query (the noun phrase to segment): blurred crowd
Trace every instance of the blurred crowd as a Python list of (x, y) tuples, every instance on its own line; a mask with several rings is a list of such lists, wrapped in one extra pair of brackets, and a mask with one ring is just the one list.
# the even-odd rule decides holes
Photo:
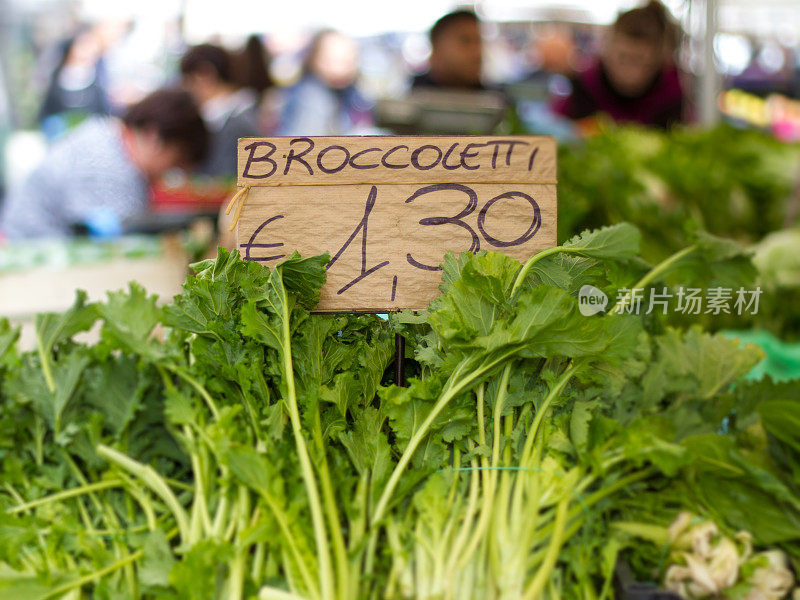
[[(0, 235), (8, 238), (57, 237), (86, 232), (112, 236), (124, 230), (124, 222), (148, 210), (156, 186), (168, 174), (180, 168), (195, 182), (221, 182), (226, 193), (235, 178), (237, 139), (252, 136), (306, 136), (392, 133), (376, 121), (375, 99), (359, 85), (360, 66), (365, 58), (356, 40), (334, 30), (318, 31), (304, 49), (300, 73), (287, 85), (275, 85), (271, 58), (261, 37), (253, 35), (239, 48), (228, 48), (213, 42), (186, 48), (172, 73), (157, 90), (139, 98), (112, 96), (106, 56), (126, 34), (126, 26), (102, 24), (82, 27), (45, 57), (49, 74), (39, 113), (40, 128), (49, 143), (45, 156), (20, 187), (10, 190), (0, 205)], [(667, 128), (692, 118), (675, 56), (681, 31), (659, 1), (620, 14), (589, 53), (570, 28), (553, 26), (529, 41), (516, 58), (522, 66), (510, 82), (487, 81), (483, 76), (487, 58), (480, 19), (473, 11), (461, 10), (442, 16), (429, 30), (430, 52), (424, 69), (403, 85), (411, 95), (422, 90), (441, 90), (461, 94), (496, 94), (517, 117), (513, 120), (534, 133), (550, 131), (554, 124), (571, 134), (586, 135), (603, 119)], [(519, 91), (540, 90), (534, 94)]]

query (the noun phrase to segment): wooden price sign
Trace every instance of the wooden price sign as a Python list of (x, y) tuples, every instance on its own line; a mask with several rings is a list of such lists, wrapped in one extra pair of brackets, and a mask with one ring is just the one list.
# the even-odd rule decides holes
[(388, 312), (407, 308), (421, 310), (438, 294), (443, 256), (448, 251), (498, 250), (523, 261), (539, 250), (556, 245), (556, 147), (553, 138), (526, 136), (496, 137), (367, 137), (244, 138), (239, 140), (238, 165), (239, 206), (237, 210), (237, 243), (243, 258), (272, 266), (296, 250), (306, 257), (329, 251), (328, 276), (318, 308), (319, 312)]

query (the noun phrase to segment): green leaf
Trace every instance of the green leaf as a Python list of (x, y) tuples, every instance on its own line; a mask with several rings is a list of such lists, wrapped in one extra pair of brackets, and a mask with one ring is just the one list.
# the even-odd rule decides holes
[(53, 589), (53, 585), (43, 583), (39, 577), (7, 570), (0, 567), (0, 597), (18, 600), (44, 600), (49, 597), (49, 592)]
[(103, 415), (106, 424), (116, 437), (127, 428), (140, 408), (144, 394), (150, 382), (137, 367), (137, 361), (129, 356), (111, 356), (105, 363), (91, 367), (87, 372), (86, 402)]
[(514, 259), (498, 253), (480, 253), (472, 256), (464, 255), (458, 259), (451, 257), (445, 261), (449, 271), (454, 274), (457, 264), (461, 268), (459, 276), (450, 283), (445, 294), (433, 301), (430, 307), (429, 323), (443, 340), (466, 340), (478, 336), (486, 336), (492, 332), (496, 321), (509, 306), (509, 291), (521, 264)]
[(257, 300), (251, 299), (242, 308), (242, 328), (244, 335), (251, 337), (276, 350), (282, 355), (290, 351), (286, 344), (284, 330), (296, 306), (301, 306), (306, 309), (314, 308), (319, 300), (321, 287), (326, 279), (325, 267), (328, 260), (327, 255), (301, 259), (297, 252), (276, 266), (269, 276), (264, 297)]
[(336, 406), (341, 416), (345, 416), (349, 407), (357, 403), (361, 396), (361, 392), (362, 388), (356, 374), (348, 371), (336, 375), (333, 386), (322, 388), (321, 400), (332, 403)]
[(696, 244), (696, 249), (682, 260), (675, 263), (670, 270), (672, 271), (671, 279), (679, 286), (703, 285), (707, 288), (718, 287), (737, 289), (741, 287), (750, 288), (754, 287), (757, 272), (752, 262), (751, 253), (733, 240), (715, 236), (698, 229), (692, 236)]
[(454, 282), (459, 281), (464, 266), (471, 260), (472, 254), (467, 252), (456, 254), (451, 251), (446, 252), (441, 265), (442, 269), (442, 280), (439, 287), (442, 293), (446, 293)]
[(105, 340), (111, 344), (113, 348), (118, 348), (156, 360), (160, 360), (165, 352), (162, 345), (150, 339), (153, 330), (162, 319), (162, 311), (157, 305), (157, 299), (155, 295), (149, 297), (143, 287), (136, 283), (131, 282), (127, 293), (123, 291), (108, 292), (108, 302), (97, 305), (98, 314), (104, 319), (102, 335)]
[(729, 478), (705, 476), (697, 479), (695, 489), (707, 509), (722, 521), (728, 523), (732, 528), (748, 531), (753, 534), (756, 544), (769, 546), (784, 542), (797, 541), (800, 537), (800, 514), (778, 503), (770, 493), (763, 491), (744, 478)]
[(764, 428), (771, 434), (800, 453), (800, 403), (796, 400), (771, 400), (762, 402), (756, 407)]
[[(396, 386), (381, 389), (379, 393), (383, 401), (384, 408), (396, 437), (395, 445), (403, 451), (408, 442), (430, 414), (439, 395), (442, 391), (443, 382), (440, 375), (429, 377), (423, 380), (413, 378), (409, 380), (409, 386), (404, 388)], [(441, 437), (430, 435), (425, 444), (418, 449), (413, 458), (415, 467), (419, 469), (439, 469), (449, 452)], [(462, 405), (456, 410), (454, 408), (438, 415), (431, 425), (430, 431), (440, 431), (450, 423), (449, 419), (457, 416), (459, 421), (467, 414), (472, 415), (472, 407)]]
[(370, 473), (375, 484), (382, 483), (388, 477), (391, 466), (390, 448), (386, 436), (382, 430), (385, 417), (376, 408), (368, 407), (356, 414), (352, 428), (339, 434), (338, 438), (347, 451), (356, 470), (361, 474)]
[[(242, 306), (241, 318), (242, 330), (243, 335), (254, 339), (265, 346), (277, 351), (281, 357), (289, 348), (285, 346), (280, 313), (274, 314), (260, 310), (258, 301), (251, 300)], [(283, 301), (279, 300), (269, 306), (274, 309), (279, 309)]]
[(23, 402), (30, 402), (38, 414), (56, 434), (62, 432), (63, 418), (75, 394), (84, 371), (90, 362), (87, 352), (79, 348), (75, 348), (68, 353), (64, 353), (50, 369), (53, 386), (52, 392), (48, 385), (41, 364), (30, 354), (23, 356), (20, 378), (12, 380), (8, 383), (9, 393)]
[(590, 258), (614, 260), (620, 261), (630, 259), (638, 254), (641, 235), (638, 229), (629, 223), (620, 223), (594, 230), (587, 230), (565, 242), (562, 246), (570, 251)]
[(29, 544), (37, 540), (37, 527), (33, 519), (17, 515), (9, 515), (4, 512), (0, 512), (0, 564), (4, 562), (15, 568), (22, 568), (21, 550)]
[(171, 327), (203, 335), (211, 335), (219, 339), (222, 334), (221, 330), (226, 322), (231, 322), (233, 318), (233, 309), (238, 299), (234, 288), (226, 282), (207, 279), (189, 277), (185, 286), (186, 292), (175, 298), (174, 302), (165, 307), (165, 324)]
[(735, 382), (751, 370), (762, 358), (762, 352), (755, 345), (740, 347), (738, 340), (732, 340), (720, 335), (712, 335), (704, 332), (697, 326), (685, 332), (670, 328), (656, 339), (657, 357), (643, 378), (644, 402), (649, 405), (670, 394), (675, 393), (707, 400), (726, 390)]
[(165, 390), (164, 415), (170, 423), (177, 425), (190, 425), (196, 423), (197, 417), (197, 412), (190, 398), (189, 398), (177, 388), (169, 388)]
[(55, 347), (62, 342), (71, 339), (76, 333), (88, 330), (95, 322), (97, 315), (97, 308), (95, 304), (86, 304), (87, 295), (83, 290), (77, 290), (75, 303), (65, 313), (45, 313), (37, 314), (34, 319), (38, 351), (42, 365), (43, 374), (48, 387), (51, 391), (55, 391), (55, 384), (52, 373), (52, 354)]
[(744, 248), (734, 240), (713, 235), (703, 230), (696, 230), (693, 236), (698, 246), (698, 250), (708, 262), (716, 262), (728, 260), (739, 257), (749, 257), (752, 253)]
[(12, 327), (7, 318), (0, 318), (0, 363), (4, 359), (6, 355), (14, 346), (20, 334), (20, 327)]
[(243, 483), (252, 489), (266, 496), (270, 496), (271, 492), (269, 486), (270, 480), (275, 474), (270, 468), (265, 458), (253, 449), (245, 446), (238, 446), (226, 452), (226, 461), (230, 468), (233, 475)]
[(612, 363), (616, 363), (629, 356), (637, 346), (641, 325), (636, 319), (630, 319), (614, 315), (592, 318), (581, 315), (578, 309), (577, 301), (563, 290), (541, 286), (537, 288), (523, 290), (517, 301), (517, 312), (511, 322), (497, 324), (490, 335), (475, 339), (475, 345), (491, 350), (505, 346), (521, 345), (520, 354), (526, 357), (545, 357), (560, 356)]
[(529, 278), (531, 285), (546, 285), (560, 288), (567, 291), (571, 295), (576, 295), (584, 285), (592, 285), (601, 289), (605, 284), (605, 265), (600, 261), (591, 258), (563, 253), (544, 257), (531, 268)]
[(590, 426), (593, 410), (596, 409), (597, 403), (589, 402), (578, 402), (573, 405), (572, 414), (570, 420), (570, 438), (578, 451), (585, 451), (588, 446)]
[(86, 304), (87, 296), (83, 290), (77, 290), (76, 299), (73, 305), (63, 313), (40, 313), (35, 316), (34, 321), (38, 345), (47, 356), (56, 345), (71, 338), (76, 333), (88, 330), (94, 323), (97, 317), (97, 304)]
[(148, 533), (143, 546), (143, 555), (138, 564), (137, 573), (139, 581), (143, 586), (151, 586), (168, 587), (170, 580), (170, 573), (175, 562), (165, 531), (157, 529)]
[(326, 281), (327, 275), (326, 267), (330, 259), (328, 253), (317, 256), (303, 258), (296, 252), (276, 266), (275, 270), (281, 272), (283, 284), (288, 292), (294, 295), (300, 305), (307, 310), (313, 310), (320, 301), (320, 290)]
[(758, 406), (766, 401), (781, 400), (792, 398), (800, 398), (800, 380), (795, 380), (776, 382), (768, 376), (756, 381), (750, 380), (740, 382), (732, 392), (733, 397), (731, 410), (735, 410), (737, 427), (746, 427), (761, 419), (758, 413)]
[(179, 597), (184, 600), (215, 600), (224, 596), (225, 569), (221, 568), (231, 558), (233, 551), (229, 544), (210, 539), (206, 539), (194, 544), (180, 561), (173, 566), (169, 578), (170, 583), (178, 593)]
[(189, 265), (197, 273), (195, 278), (190, 277), (184, 287), (188, 292), (200, 281), (223, 283), (235, 289), (240, 290), (247, 299), (262, 297), (264, 293), (264, 287), (271, 271), (257, 262), (241, 260), (238, 250), (231, 251), (219, 246), (217, 257)]

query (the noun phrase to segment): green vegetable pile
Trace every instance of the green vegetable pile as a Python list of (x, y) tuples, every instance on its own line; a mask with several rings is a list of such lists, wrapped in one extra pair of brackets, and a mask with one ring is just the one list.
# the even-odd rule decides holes
[[(642, 232), (642, 257), (655, 263), (691, 243), (691, 233), (698, 229), (735, 240), (745, 246), (756, 244), (771, 233), (800, 224), (800, 146), (783, 143), (762, 132), (724, 126), (712, 129), (678, 129), (668, 132), (608, 125), (597, 135), (580, 143), (561, 146), (559, 150), (559, 240), (566, 240), (585, 228), (595, 228), (624, 221), (634, 223)], [(759, 314), (745, 321), (720, 318), (707, 319), (702, 323), (707, 329), (733, 328), (758, 328), (768, 330), (786, 340), (800, 340), (800, 285), (797, 281), (777, 280), (772, 274), (796, 268), (790, 261), (797, 242), (783, 238), (770, 243), (769, 253), (760, 250), (759, 270), (763, 275), (758, 282), (766, 292)]]
[(631, 127), (608, 127), (579, 145), (562, 145), (559, 150), (559, 195), (564, 201), (559, 208), (559, 239), (566, 240), (579, 230), (624, 221), (634, 222), (643, 232), (643, 257), (652, 260), (679, 249), (687, 244), (686, 223), (690, 222), (710, 233), (735, 239), (744, 245), (752, 243), (798, 220), (795, 193), (800, 166), (800, 146), (783, 143), (764, 133), (725, 126), (712, 129), (677, 129), (667, 132)]
[[(0, 324), (0, 598), (168, 599), (557, 598), (614, 598), (614, 571), (622, 556), (643, 579), (665, 582), (663, 550), (642, 532), (662, 530), (684, 509), (712, 521), (724, 532), (749, 531), (756, 550), (783, 551), (797, 568), (800, 559), (800, 383), (739, 382), (762, 356), (756, 348), (694, 328), (673, 329), (655, 315), (627, 314), (618, 303), (605, 314), (582, 316), (576, 295), (589, 284), (615, 297), (619, 289), (720, 279), (748, 286), (754, 273), (748, 257), (734, 243), (697, 232), (690, 247), (654, 266), (640, 258), (638, 229), (624, 224), (584, 233), (521, 264), (499, 253), (448, 255), (443, 264), (441, 295), (423, 313), (394, 315), (388, 322), (373, 316), (313, 315), (329, 257), (291, 257), (271, 270), (220, 249), (217, 259), (196, 264), (182, 294), (163, 307), (136, 284), (96, 304), (79, 295), (69, 312), (36, 317), (37, 350), (20, 353), (8, 322)], [(395, 332), (407, 338), (409, 386), (395, 386), (391, 374)], [(82, 344), (75, 334), (99, 328), (99, 343)]]

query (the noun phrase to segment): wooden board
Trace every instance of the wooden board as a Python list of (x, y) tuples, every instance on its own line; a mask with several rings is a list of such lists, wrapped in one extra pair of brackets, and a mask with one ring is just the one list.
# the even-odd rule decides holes
[[(375, 157), (401, 144), (412, 149), (435, 144), (446, 149), (456, 144), (465, 149), (472, 143), (491, 144), (469, 149), (480, 169), (447, 170), (439, 163), (429, 169), (388, 169), (381, 166), (367, 170), (352, 169), (348, 162), (338, 173), (324, 173), (319, 181), (315, 159), (309, 152), (309, 168), (296, 169), (297, 161), (258, 172), (248, 158), (253, 150), (254, 138), (240, 140), (240, 185), (250, 186), (237, 226), (237, 245), (244, 258), (272, 266), (296, 250), (305, 256), (329, 252), (328, 278), (318, 308), (319, 312), (388, 312), (407, 308), (421, 310), (439, 293), (440, 264), (446, 251), (488, 250), (501, 251), (523, 261), (541, 249), (555, 245), (557, 216), (555, 173), (555, 145), (550, 138), (386, 138), (269, 138), (270, 158), (290, 155), (297, 139), (314, 141), (314, 148), (340, 147), (340, 156), (365, 157), (357, 154), (368, 148), (380, 148), (372, 153)], [(253, 181), (248, 176), (270, 173), (269, 177)], [(321, 164), (329, 169), (325, 153)]]

